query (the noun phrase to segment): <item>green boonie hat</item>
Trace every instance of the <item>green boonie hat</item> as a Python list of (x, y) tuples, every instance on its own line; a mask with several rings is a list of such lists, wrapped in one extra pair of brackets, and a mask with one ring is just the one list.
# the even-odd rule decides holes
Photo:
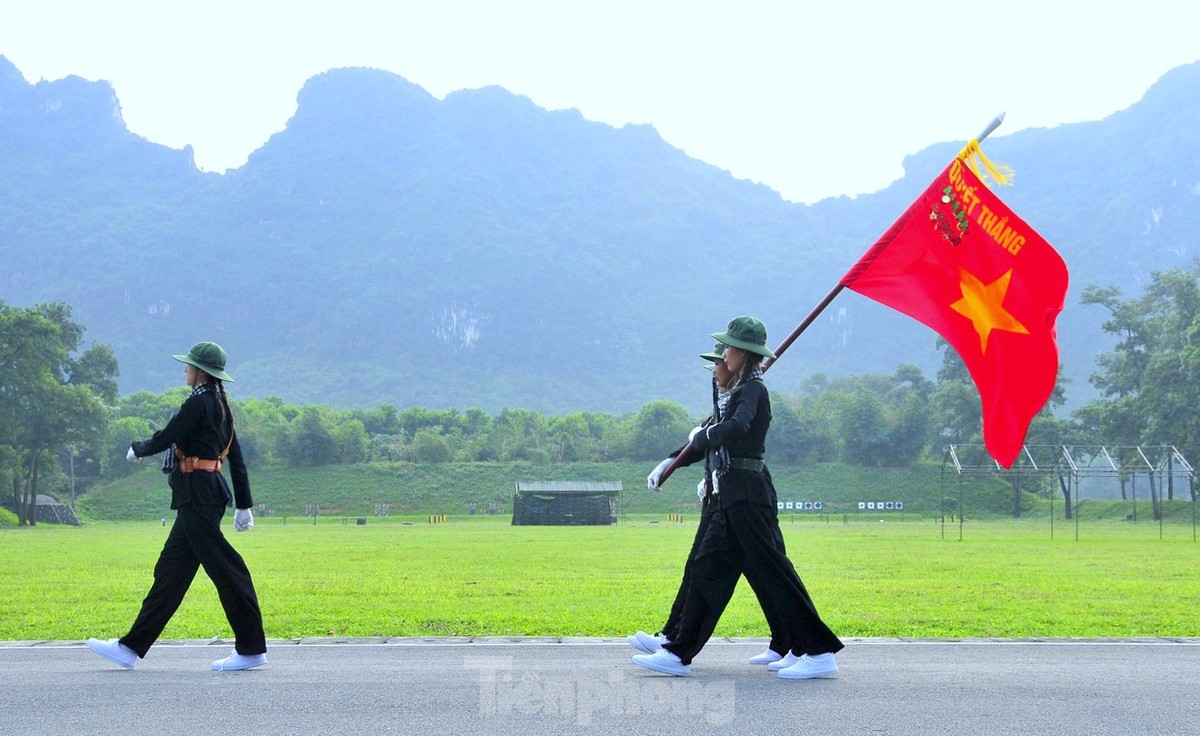
[(225, 372), (227, 357), (225, 350), (215, 343), (211, 342), (201, 342), (194, 345), (186, 355), (173, 355), (174, 359), (195, 366), (208, 374), (223, 381), (231, 382), (235, 380)]
[(712, 352), (701, 353), (700, 357), (704, 358), (707, 362), (703, 367), (710, 372), (715, 370), (715, 364), (723, 359), (723, 352), (726, 346), (720, 343), (716, 343)]
[(766, 329), (762, 322), (750, 316), (739, 316), (730, 321), (726, 331), (718, 333), (712, 333), (712, 337), (724, 344), (761, 355), (773, 359), (777, 356), (766, 345)]
[[(699, 354), (701, 355), (699, 356), (712, 363), (723, 360), (723, 352), (725, 348), (725, 344), (717, 343), (714, 347), (713, 351)], [(711, 369), (711, 364), (704, 367)]]

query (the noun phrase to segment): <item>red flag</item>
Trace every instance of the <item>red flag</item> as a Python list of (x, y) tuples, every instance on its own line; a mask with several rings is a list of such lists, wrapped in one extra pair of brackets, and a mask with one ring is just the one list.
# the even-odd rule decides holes
[(990, 454), (1007, 469), (1020, 452), (1029, 423), (1050, 397), (1056, 381), (1058, 362), (1055, 322), (1064, 305), (1069, 276), (1064, 262), (1053, 248), (984, 186), (959, 155), (843, 278), (841, 284), (916, 319), (935, 330), (959, 353), (975, 383), (982, 401), (984, 442)]

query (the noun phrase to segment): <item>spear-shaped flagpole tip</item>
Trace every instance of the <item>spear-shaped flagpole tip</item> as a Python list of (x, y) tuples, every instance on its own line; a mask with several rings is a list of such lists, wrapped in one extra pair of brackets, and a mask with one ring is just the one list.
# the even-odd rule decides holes
[(980, 135), (975, 139), (977, 142), (981, 142), (986, 138), (997, 128), (1001, 125), (1007, 112), (1002, 112), (986, 126)]

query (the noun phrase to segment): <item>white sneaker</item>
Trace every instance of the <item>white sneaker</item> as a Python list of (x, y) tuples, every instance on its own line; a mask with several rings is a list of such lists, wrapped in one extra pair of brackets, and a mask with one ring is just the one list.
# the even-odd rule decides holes
[(784, 656), (769, 648), (763, 652), (750, 658), (749, 663), (756, 665), (768, 665), (779, 660)]
[(661, 649), (652, 654), (633, 655), (632, 661), (642, 667), (675, 676), (690, 676), (690, 665), (684, 665), (678, 656), (665, 649)]
[(133, 669), (137, 658), (137, 654), (133, 650), (122, 644), (115, 638), (104, 641), (93, 638), (88, 638), (87, 643), (89, 649), (122, 667), (128, 669)]
[(664, 635), (658, 634), (653, 636), (639, 630), (635, 634), (626, 637), (627, 642), (633, 647), (646, 654), (653, 654), (671, 641)]
[(776, 672), (793, 665), (801, 658), (789, 651), (783, 657), (769, 663), (768, 663), (767, 667), (769, 671)]
[(839, 672), (833, 653), (825, 653), (816, 655), (803, 655), (793, 666), (778, 670), (778, 677), (785, 679), (827, 679), (836, 678)]
[(265, 665), (267, 661), (265, 654), (247, 655), (242, 655), (234, 651), (230, 656), (224, 659), (215, 661), (211, 665), (212, 670), (217, 671), (233, 671), (246, 670)]

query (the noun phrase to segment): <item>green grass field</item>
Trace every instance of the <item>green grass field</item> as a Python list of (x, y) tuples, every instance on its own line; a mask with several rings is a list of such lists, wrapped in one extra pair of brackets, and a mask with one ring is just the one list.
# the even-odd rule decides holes
[[(513, 463), (383, 463), (296, 468), (264, 467), (250, 472), (254, 498), (277, 517), (301, 515), (306, 505), (318, 504), (325, 515), (371, 516), (375, 504), (389, 503), (392, 515), (466, 514), (470, 500), (485, 510), (492, 501), (509, 513), (516, 480), (620, 481), (624, 489), (617, 498), (619, 515), (693, 513), (699, 510), (694, 488), (702, 473), (695, 467), (681, 469), (659, 494), (645, 490), (645, 477), (652, 463)], [(828, 464), (771, 467), (780, 501), (822, 502), (825, 513), (856, 515), (861, 502), (903, 502), (904, 512), (896, 517), (931, 520), (944, 513), (963, 514), (974, 520), (1011, 518), (1014, 496), (1010, 485), (995, 476), (960, 480), (933, 462), (900, 469)], [(170, 494), (162, 475), (153, 463), (124, 478), (91, 491), (79, 499), (76, 511), (85, 522), (118, 521), (152, 521), (169, 515)], [(1078, 509), (1085, 520), (1120, 521), (1134, 514), (1141, 523), (1152, 515), (1144, 480), (1137, 501), (1085, 499)], [(1052, 511), (1061, 524), (1064, 504), (1054, 480), (1027, 481), (1020, 514), (1027, 521), (1048, 520)], [(1183, 492), (1162, 504), (1166, 523), (1191, 525), (1194, 510)]]
[[(369, 515), (377, 503), (389, 503), (393, 514), (465, 514), (472, 499), (483, 510), (493, 501), (509, 510), (516, 480), (620, 481), (624, 489), (617, 499), (621, 513), (686, 513), (698, 510), (695, 487), (702, 474), (699, 467), (682, 468), (659, 494), (646, 491), (645, 476), (656, 463), (512, 463), (380, 463), (299, 468), (265, 467), (250, 471), (254, 500), (264, 504), (276, 515), (299, 516), (307, 504), (317, 504), (329, 514)], [(869, 468), (838, 464), (771, 467), (781, 501), (823, 501), (828, 508), (855, 508), (859, 501), (903, 501), (907, 510), (932, 516), (938, 514), (944, 493), (952, 495), (956, 507), (958, 487), (954, 480), (944, 484), (940, 466), (931, 463), (908, 469)], [(130, 476), (101, 487), (82, 497), (76, 509), (86, 521), (155, 520), (169, 512), (170, 493), (157, 466), (146, 466)], [(972, 515), (1008, 514), (1012, 504), (1007, 485), (989, 478), (967, 483), (967, 505)], [(1036, 509), (1039, 500), (1031, 496), (1028, 501), (1031, 510)]]
[[(268, 637), (541, 635), (546, 636), (613, 636), (660, 627), (673, 597), (698, 518), (668, 524), (664, 515), (629, 516), (613, 527), (512, 527), (508, 517), (451, 516), (445, 524), (429, 524), (426, 517), (370, 519), (365, 526), (340, 517), (260, 519), (250, 533), (234, 534), (227, 519), (226, 531), (248, 562), (257, 584)], [(780, 517), (790, 555), (824, 617), (842, 637), (1200, 637), (1200, 550), (1191, 526), (1092, 522), (1079, 528), (1059, 522), (1052, 539), (1048, 522), (970, 522), (961, 530), (927, 521), (881, 522), (876, 518)], [(35, 529), (0, 528), (3, 592), (0, 601), (0, 640), (69, 640), (123, 635), (151, 581), (152, 567), (168, 529), (155, 522), (101, 522), (74, 529), (42, 524)], [(210, 582), (201, 572), (164, 638), (205, 638), (231, 635)], [(743, 580), (715, 635), (764, 637), (768, 632), (754, 597)]]

